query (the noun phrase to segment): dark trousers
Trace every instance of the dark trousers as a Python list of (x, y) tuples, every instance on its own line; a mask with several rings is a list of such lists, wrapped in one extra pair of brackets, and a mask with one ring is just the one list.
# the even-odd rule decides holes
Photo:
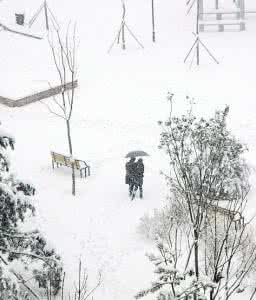
[(129, 188), (129, 195), (131, 196), (134, 189), (135, 185), (134, 181), (131, 181), (130, 179)]
[(134, 187), (134, 193), (135, 195), (139, 187), (139, 191), (140, 195), (139, 195), (141, 199), (143, 196), (143, 189), (142, 184), (135, 184)]

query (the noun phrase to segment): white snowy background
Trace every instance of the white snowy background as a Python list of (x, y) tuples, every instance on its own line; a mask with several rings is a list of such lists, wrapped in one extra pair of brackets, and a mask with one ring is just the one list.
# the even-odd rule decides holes
[[(256, 14), (246, 15), (246, 32), (213, 32), (201, 34), (201, 39), (221, 63), (216, 65), (202, 49), (201, 67), (184, 65), (183, 61), (194, 40), (193, 34), (195, 19), (194, 15), (186, 16), (185, 0), (155, 0), (156, 20), (156, 44), (151, 42), (151, 0), (127, 0), (127, 24), (144, 46), (144, 50), (127, 34), (127, 50), (123, 51), (117, 44), (108, 55), (108, 50), (116, 35), (121, 22), (122, 8), (120, 0), (98, 1), (78, 0), (74, 1), (58, 0), (48, 0), (49, 6), (63, 27), (71, 20), (77, 22), (79, 41), (79, 87), (76, 92), (75, 108), (72, 121), (72, 132), (75, 156), (88, 162), (91, 166), (91, 177), (84, 179), (77, 178), (77, 197), (71, 196), (71, 174), (69, 169), (63, 168), (52, 170), (50, 150), (67, 154), (65, 123), (49, 113), (44, 105), (36, 103), (20, 108), (8, 108), (1, 105), (0, 118), (5, 128), (12, 132), (16, 139), (16, 150), (13, 156), (16, 171), (20, 177), (32, 182), (37, 188), (36, 204), (37, 216), (33, 222), (37, 224), (64, 259), (67, 282), (66, 289), (70, 288), (76, 279), (79, 259), (86, 265), (92, 282), (97, 279), (98, 270), (102, 271), (103, 284), (96, 294), (94, 299), (115, 300), (131, 300), (140, 289), (148, 286), (152, 278), (152, 268), (144, 254), (153, 247), (136, 232), (139, 220), (143, 215), (163, 205), (167, 191), (159, 171), (166, 168), (165, 156), (158, 150), (159, 132), (157, 121), (167, 117), (169, 108), (166, 96), (168, 91), (175, 93), (175, 113), (184, 112), (188, 107), (184, 96), (188, 95), (195, 98), (195, 112), (199, 115), (209, 116), (216, 110), (230, 104), (229, 127), (249, 148), (248, 161), (251, 166), (255, 166), (256, 144), (256, 86), (255, 82), (256, 64)], [(36, 40), (1, 31), (0, 64), (1, 79), (0, 95), (16, 99), (48, 87), (48, 82), (57, 82), (57, 75), (51, 58), (42, 15), (28, 32), (44, 36), (44, 40)], [(129, 151), (138, 149), (146, 151), (151, 155), (145, 161), (144, 199), (129, 200), (127, 187), (124, 183), (124, 156)], [(0, 4), (0, 17), (3, 24), (16, 28), (14, 12), (24, 12), (27, 23), (41, 4), (39, 0), (2, 0)], [(254, 186), (250, 196), (251, 213), (255, 213)], [(256, 2), (247, 0), (246, 9), (256, 10)], [(252, 173), (252, 183), (255, 187), (255, 175)], [(207, 0), (209, 7), (214, 4)], [(227, 6), (232, 7), (232, 0)]]

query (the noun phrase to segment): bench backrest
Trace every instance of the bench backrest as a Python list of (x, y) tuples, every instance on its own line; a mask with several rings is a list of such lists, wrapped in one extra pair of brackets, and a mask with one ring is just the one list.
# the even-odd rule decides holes
[(231, 217), (232, 218), (236, 217), (234, 216), (241, 213), (234, 211), (227, 208), (221, 207), (223, 206), (216, 205), (212, 203), (208, 203), (200, 202), (203, 207), (206, 208), (207, 208), (214, 212), (217, 212), (223, 215), (227, 215)]
[(53, 152), (51, 152), (51, 154), (54, 160), (59, 163), (64, 164), (65, 164), (65, 156), (61, 154)]
[[(55, 162), (71, 167), (72, 167), (72, 165), (70, 161), (70, 157), (55, 152), (51, 152), (52, 158), (53, 158)], [(74, 161), (74, 165), (76, 169), (80, 170), (83, 167), (81, 163), (84, 163), (86, 167), (87, 166), (89, 166), (83, 161), (75, 159)]]
[(70, 161), (70, 158), (62, 154), (60, 154), (55, 152), (51, 152), (52, 158), (53, 158), (55, 162), (65, 165), (69, 166), (73, 166), (72, 165)]
[(85, 161), (76, 159), (75, 162), (75, 164), (78, 169), (83, 168), (89, 168), (89, 166)]

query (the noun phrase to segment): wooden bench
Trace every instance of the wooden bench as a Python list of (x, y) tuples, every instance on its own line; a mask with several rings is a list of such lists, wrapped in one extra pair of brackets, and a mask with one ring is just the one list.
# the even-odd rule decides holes
[(212, 203), (206, 202), (200, 202), (200, 203), (205, 209), (209, 209), (211, 211), (215, 213), (219, 213), (221, 215), (226, 216), (231, 219), (235, 226), (235, 230), (240, 229), (244, 226), (244, 218), (241, 214), (241, 212), (233, 210), (216, 205)]
[[(51, 151), (52, 163), (53, 170), (56, 164), (57, 168), (60, 166), (64, 166), (72, 168), (72, 163), (69, 156), (64, 156), (66, 155), (61, 154)], [(84, 173), (84, 177), (90, 176), (90, 166), (84, 161), (76, 159), (74, 159), (74, 165), (75, 169), (80, 171), (80, 177), (82, 178)]]
[(244, 218), (241, 214), (240, 212), (221, 207), (213, 204), (210, 204), (209, 206), (211, 209), (212, 210), (221, 214), (225, 216), (225, 215), (229, 217), (234, 223), (235, 227), (235, 230), (240, 229), (244, 226)]
[(205, 31), (205, 27), (212, 26), (217, 26), (219, 32), (224, 32), (225, 26), (239, 26), (239, 30), (241, 31), (245, 31), (245, 22), (242, 21), (238, 22), (233, 21), (227, 22), (228, 21), (224, 22), (201, 22), (199, 25), (199, 30), (200, 32), (204, 32)]

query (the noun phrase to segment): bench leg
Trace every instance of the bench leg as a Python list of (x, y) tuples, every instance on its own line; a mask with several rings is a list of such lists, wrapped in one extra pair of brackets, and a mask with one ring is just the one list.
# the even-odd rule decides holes
[(52, 159), (52, 167), (54, 170), (54, 161)]
[(90, 168), (89, 166), (88, 168), (88, 176), (90, 176), (91, 175)]

